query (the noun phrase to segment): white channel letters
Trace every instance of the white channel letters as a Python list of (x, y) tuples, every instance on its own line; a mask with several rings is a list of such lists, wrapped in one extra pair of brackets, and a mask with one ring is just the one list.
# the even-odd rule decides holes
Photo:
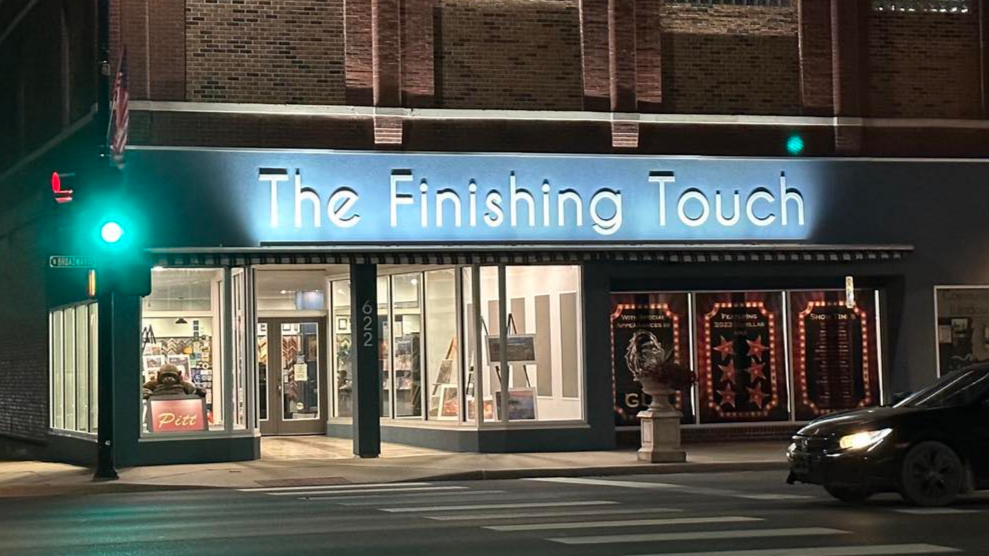
[[(552, 229), (576, 229), (588, 226), (599, 236), (609, 236), (619, 231), (624, 223), (623, 190), (613, 187), (601, 187), (588, 195), (571, 188), (558, 188), (545, 179), (536, 187), (521, 186), (515, 172), (508, 173), (505, 188), (496, 185), (482, 189), (474, 178), (459, 188), (447, 186), (436, 187), (425, 177), (417, 177), (411, 169), (391, 170), (389, 182), (389, 226), (394, 229), (477, 228), (522, 227)], [(658, 200), (655, 224), (664, 229), (674, 218), (689, 229), (707, 226), (731, 228), (745, 222), (756, 227), (779, 226), (805, 227), (804, 198), (800, 191), (787, 185), (785, 172), (780, 172), (776, 191), (762, 185), (749, 189), (714, 190), (713, 195), (697, 187), (687, 187), (675, 192), (677, 177), (673, 171), (652, 171), (643, 181), (640, 187), (654, 187), (653, 194)], [(270, 226), (275, 229), (285, 226), (322, 228), (324, 219), (333, 227), (345, 229), (357, 226), (362, 220), (362, 211), (385, 209), (361, 206), (360, 190), (347, 186), (340, 186), (330, 192), (324, 206), (319, 190), (303, 184), (301, 170), (295, 170), (293, 185), (287, 169), (261, 168), (258, 180), (268, 187)], [(284, 189), (290, 187), (293, 202), (285, 206)], [(283, 218), (290, 207), (292, 211), (291, 225)]]

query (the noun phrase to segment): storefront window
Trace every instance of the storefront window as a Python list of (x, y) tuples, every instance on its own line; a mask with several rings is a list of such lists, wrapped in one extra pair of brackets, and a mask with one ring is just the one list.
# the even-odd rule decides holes
[(259, 383), (258, 390), (258, 398), (259, 404), (258, 408), (260, 420), (264, 421), (268, 420), (268, 409), (269, 387), (267, 380), (269, 360), (268, 359), (268, 323), (257, 323), (256, 340), (256, 354), (258, 378)]
[(852, 306), (847, 305), (845, 291), (797, 291), (789, 293), (791, 352), (794, 393), (795, 418), (799, 421), (810, 420), (837, 411), (877, 405), (881, 401), (879, 371), (876, 292), (872, 290), (855, 290)]
[(955, 370), (977, 363), (989, 361), (989, 286), (973, 287), (935, 287), (939, 373), (943, 375)]
[(382, 387), (381, 388), (382, 417), (391, 417), (391, 368), (390, 347), (391, 343), (389, 309), (389, 280), (387, 276), (379, 276), (377, 280), (378, 324), (379, 328), (378, 333), (380, 370)]
[(95, 432), (97, 427), (97, 376), (98, 372), (97, 333), (98, 320), (96, 303), (88, 303), (50, 312), (50, 326), (51, 428), (79, 432)]
[(351, 332), (350, 281), (338, 281), (332, 283), (332, 313), (331, 318), (332, 334), (332, 353), (334, 400), (334, 416), (339, 417), (353, 417), (353, 372), (351, 356), (352, 341)]
[[(219, 269), (157, 269), (152, 274), (152, 292), (142, 303), (142, 358), (144, 378), (142, 420), (146, 433), (177, 433), (224, 430), (224, 387), (222, 363), (222, 313), (223, 271)], [(173, 380), (160, 371), (168, 364), (179, 370), (178, 384), (166, 383)]]
[(422, 417), (422, 391), (421, 387), (422, 371), (422, 330), (421, 273), (392, 275), (393, 363), (394, 373), (393, 377), (395, 417)]
[(256, 295), (258, 311), (268, 313), (279, 311), (325, 311), (325, 272), (321, 271), (293, 270), (266, 270), (256, 271)]
[(426, 326), (425, 343), (428, 392), (428, 420), (456, 420), (459, 415), (460, 400), (459, 385), (459, 353), (456, 301), (456, 274), (453, 268), (425, 272), (425, 308)]
[(788, 396), (782, 303), (783, 292), (710, 292), (695, 294), (695, 311), (700, 418), (702, 423), (718, 423), (789, 420)]

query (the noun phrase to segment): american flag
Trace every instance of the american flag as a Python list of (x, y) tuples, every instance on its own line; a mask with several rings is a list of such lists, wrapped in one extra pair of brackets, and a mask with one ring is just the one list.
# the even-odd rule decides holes
[(128, 137), (129, 117), (129, 99), (126, 48), (121, 55), (112, 90), (111, 108), (108, 137), (111, 159), (120, 169), (124, 167), (124, 154)]

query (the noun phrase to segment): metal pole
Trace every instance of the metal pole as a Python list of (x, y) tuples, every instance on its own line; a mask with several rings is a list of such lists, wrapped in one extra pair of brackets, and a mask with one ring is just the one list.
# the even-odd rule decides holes
[(115, 466), (114, 423), (114, 365), (115, 355), (114, 328), (115, 296), (112, 291), (100, 294), (98, 304), (98, 395), (99, 405), (97, 438), (98, 442), (98, 458), (94, 480), (112, 480), (118, 478)]
[(109, 0), (98, 0), (98, 33), (97, 38), (98, 46), (97, 75), (98, 91), (96, 120), (97, 120), (96, 130), (100, 147), (100, 158), (105, 163), (109, 163), (108, 144), (106, 138), (109, 122), (110, 100), (110, 79), (111, 73), (109, 36), (110, 18)]
[(377, 265), (351, 263), (350, 272), (351, 283), (352, 347), (351, 354), (354, 377), (353, 386), (354, 399), (353, 424), (353, 453), (362, 458), (374, 458), (380, 455), (381, 382), (378, 328)]

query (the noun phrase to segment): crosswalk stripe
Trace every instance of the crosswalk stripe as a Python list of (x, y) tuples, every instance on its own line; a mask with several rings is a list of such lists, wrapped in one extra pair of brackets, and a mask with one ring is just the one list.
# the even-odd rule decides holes
[(555, 517), (619, 515), (628, 514), (645, 515), (655, 513), (669, 513), (680, 512), (684, 510), (672, 508), (651, 508), (647, 509), (627, 508), (614, 509), (608, 508), (601, 508), (592, 510), (545, 511), (525, 512), (496, 513), (438, 516), (427, 516), (427, 519), (442, 521), (467, 521), (501, 519)]
[(905, 514), (916, 515), (945, 515), (964, 514), (979, 513), (979, 510), (949, 508), (909, 508), (905, 509), (895, 509), (896, 512)]
[[(386, 498), (389, 504), (424, 504), (423, 498), (431, 499), (437, 497), (453, 496), (470, 497), (468, 501), (476, 501), (474, 497), (506, 493), (502, 490), (473, 490), (468, 492), (459, 491), (455, 492), (425, 493), (410, 493), (378, 496), (370, 495), (340, 497), (324, 496), (315, 496), (307, 497), (308, 500), (323, 500), (336, 501), (349, 500), (346, 502), (340, 502), (340, 505), (353, 507), (362, 506), (374, 506), (384, 504)], [(414, 500), (393, 500), (402, 498), (417, 498)], [(350, 500), (359, 500), (351, 503)]]
[(774, 500), (793, 500), (812, 499), (812, 496), (788, 494), (732, 494), (739, 498), (757, 500), (765, 500), (769, 501)]
[(668, 519), (648, 519), (558, 523), (543, 523), (516, 525), (483, 526), (484, 529), (505, 532), (577, 529), (643, 526), (662, 526), (725, 523), (736, 523), (762, 521), (761, 517), (757, 518), (737, 516), (712, 516), (710, 517), (676, 518)]
[(548, 478), (540, 478), (524, 479), (530, 481), (555, 483), (618, 487), (645, 489), (653, 489), (682, 488), (677, 485), (664, 483), (627, 481), (619, 480), (611, 480), (569, 477), (550, 477)]
[(460, 491), (469, 489), (468, 487), (458, 486), (432, 486), (428, 487), (408, 487), (394, 488), (360, 489), (327, 491), (319, 490), (301, 491), (271, 492), (266, 494), (274, 496), (295, 496), (316, 495), (320, 494), (330, 496), (348, 494), (376, 494), (381, 493), (414, 492), (430, 492), (455, 490)]
[(810, 496), (787, 494), (757, 493), (749, 493), (728, 489), (723, 489), (672, 484), (666, 483), (581, 478), (561, 477), (553, 477), (551, 478), (539, 478), (525, 479), (532, 481), (568, 484), (573, 484), (627, 488), (658, 490), (669, 489), (686, 493), (733, 497), (742, 499), (759, 500), (800, 500), (814, 498)]
[(801, 536), (819, 536), (845, 534), (850, 532), (828, 528), (810, 528), (747, 529), (739, 530), (701, 531), (666, 533), (632, 534), (599, 536), (567, 537), (546, 539), (553, 542), (570, 545), (608, 544), (638, 542), (650, 542), (725, 539), (760, 538), (790, 537)]
[(499, 504), (484, 504), (449, 506), (403, 507), (399, 508), (381, 508), (382, 511), (397, 513), (427, 512), (460, 511), (494, 509), (528, 508), (547, 507), (561, 507), (580, 506), (603, 505), (614, 505), (619, 503), (612, 501), (571, 501), (569, 502), (535, 503)]
[(298, 486), (276, 487), (260, 487), (236, 489), (241, 492), (267, 492), (290, 491), (319, 490), (323, 490), (327, 491), (353, 489), (357, 488), (366, 489), (384, 488), (400, 486), (404, 487), (419, 486), (429, 486), (433, 483), (425, 482), (410, 482), (406, 483), (378, 483), (360, 484), (330, 485), (322, 486), (318, 485)]
[(906, 544), (902, 545), (879, 545), (820, 547), (804, 547), (727, 551), (694, 552), (684, 553), (659, 553), (636, 555), (637, 556), (791, 556), (795, 555), (806, 556), (894, 556), (920, 554), (933, 554), (962, 552), (957, 549), (942, 546), (922, 544)]

